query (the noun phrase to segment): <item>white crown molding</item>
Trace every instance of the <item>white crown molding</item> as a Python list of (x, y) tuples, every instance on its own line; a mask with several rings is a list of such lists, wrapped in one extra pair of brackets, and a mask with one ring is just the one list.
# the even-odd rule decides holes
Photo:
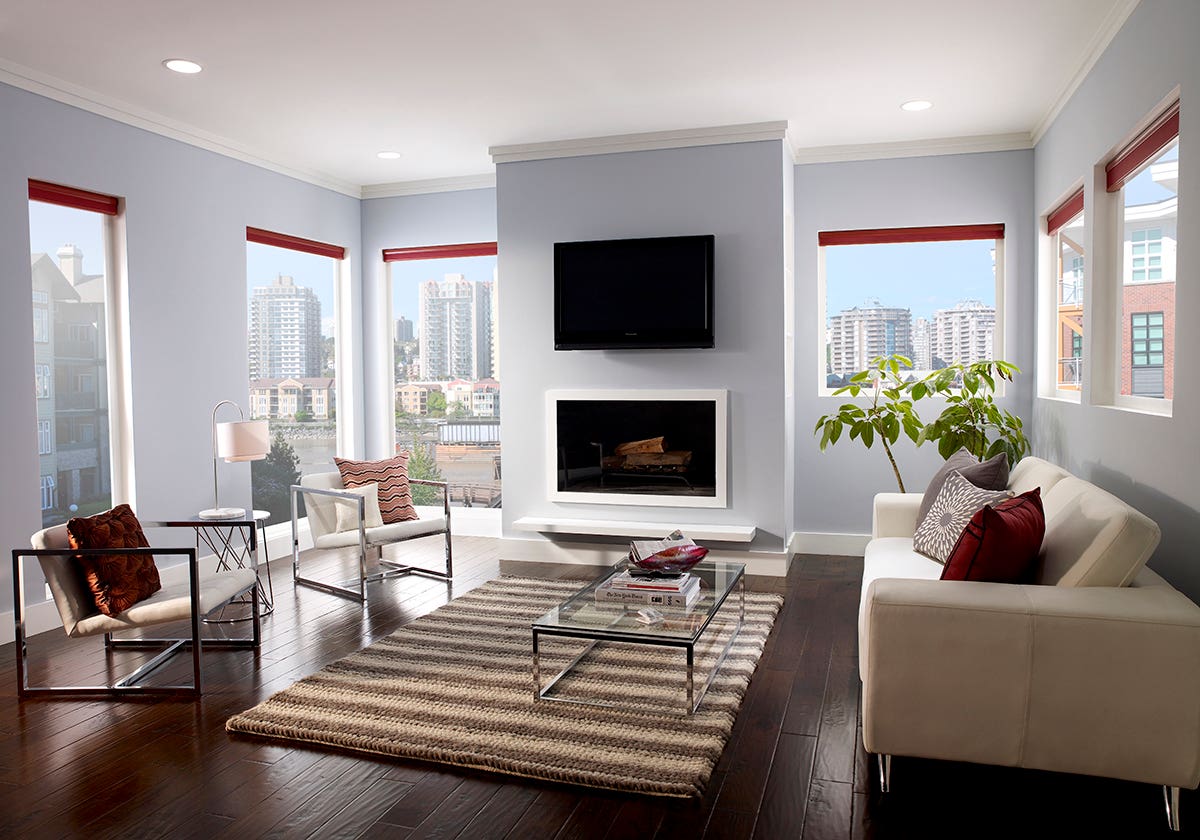
[(494, 173), (480, 173), (482, 174), (449, 177), (445, 178), (374, 184), (362, 186), (361, 199), (371, 199), (479, 189), (496, 188), (496, 177)]
[(787, 121), (769, 122), (584, 138), (524, 144), (492, 146), (489, 151), (494, 163), (502, 163), (638, 151), (670, 149), (689, 147), (784, 139), (787, 129)]
[(1112, 9), (1085, 50), (1080, 63), (1075, 73), (1049, 109), (1031, 131), (1031, 138), (1034, 145), (1038, 143), (1074, 94), (1140, 2), (1140, 0), (1121, 0)]
[(113, 120), (228, 157), (355, 198), (362, 198), (362, 188), (358, 185), (343, 181), (327, 174), (290, 166), (277, 162), (233, 141), (114, 98), (0, 58), (0, 82)]
[(1031, 136), (1023, 132), (1016, 133), (945, 138), (872, 144), (838, 145), (792, 149), (794, 164), (806, 164), (857, 161), (882, 159), (1021, 150), (1032, 148)]

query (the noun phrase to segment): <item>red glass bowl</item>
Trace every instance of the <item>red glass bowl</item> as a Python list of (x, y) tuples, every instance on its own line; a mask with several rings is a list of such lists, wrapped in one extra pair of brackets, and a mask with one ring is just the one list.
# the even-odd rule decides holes
[(635, 566), (647, 570), (666, 573), (675, 573), (686, 572), (702, 560), (710, 552), (706, 547), (694, 546), (674, 546), (640, 560), (630, 560)]

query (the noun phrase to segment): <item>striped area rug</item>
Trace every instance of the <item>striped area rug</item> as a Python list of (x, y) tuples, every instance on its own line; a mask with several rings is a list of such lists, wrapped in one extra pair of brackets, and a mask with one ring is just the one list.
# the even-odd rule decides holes
[[(396, 757), (418, 759), (527, 777), (651, 795), (683, 797), (700, 796), (720, 756), (782, 600), (781, 596), (746, 592), (746, 623), (696, 715), (684, 715), (684, 652), (640, 645), (602, 644), (593, 649), (557, 687), (569, 696), (618, 701), (632, 706), (628, 710), (534, 700), (531, 671), (531, 622), (578, 590), (582, 583), (507, 577), (484, 584), (370, 646), (328, 666), (226, 722), (228, 732)], [(543, 676), (556, 674), (583, 648), (579, 641), (543, 638), (541, 662)], [(724, 629), (703, 649), (697, 647), (697, 690), (728, 638)], [(727, 616), (736, 617), (736, 593), (710, 627), (710, 633)]]

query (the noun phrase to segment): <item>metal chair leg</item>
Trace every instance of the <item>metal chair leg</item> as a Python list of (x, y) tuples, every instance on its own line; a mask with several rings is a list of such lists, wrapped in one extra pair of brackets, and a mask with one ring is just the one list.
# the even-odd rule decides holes
[(1177, 786), (1168, 786), (1164, 785), (1163, 790), (1168, 824), (1171, 831), (1178, 832), (1181, 830), (1180, 821), (1180, 788)]
[(880, 781), (880, 789), (882, 793), (886, 793), (890, 791), (890, 782), (892, 755), (878, 754), (876, 756), (878, 765)]

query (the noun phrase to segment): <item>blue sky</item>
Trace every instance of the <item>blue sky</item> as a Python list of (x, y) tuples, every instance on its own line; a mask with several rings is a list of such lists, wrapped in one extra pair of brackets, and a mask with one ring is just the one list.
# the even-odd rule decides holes
[(420, 282), (442, 279), (445, 274), (462, 274), (470, 281), (491, 281), (496, 264), (496, 255), (453, 259), (420, 260), (395, 262), (390, 264), (392, 283), (392, 320), (396, 320), (400, 315), (404, 315), (415, 323), (419, 323), (418, 308), (418, 290)]
[(995, 304), (995, 280), (991, 252), (995, 243), (991, 240), (842, 246), (830, 246), (825, 249), (827, 287), (827, 316), (865, 303), (870, 298), (877, 298), (883, 306), (910, 308), (914, 317), (930, 317), (935, 310), (952, 307), (963, 299), (977, 299), (989, 305)]

